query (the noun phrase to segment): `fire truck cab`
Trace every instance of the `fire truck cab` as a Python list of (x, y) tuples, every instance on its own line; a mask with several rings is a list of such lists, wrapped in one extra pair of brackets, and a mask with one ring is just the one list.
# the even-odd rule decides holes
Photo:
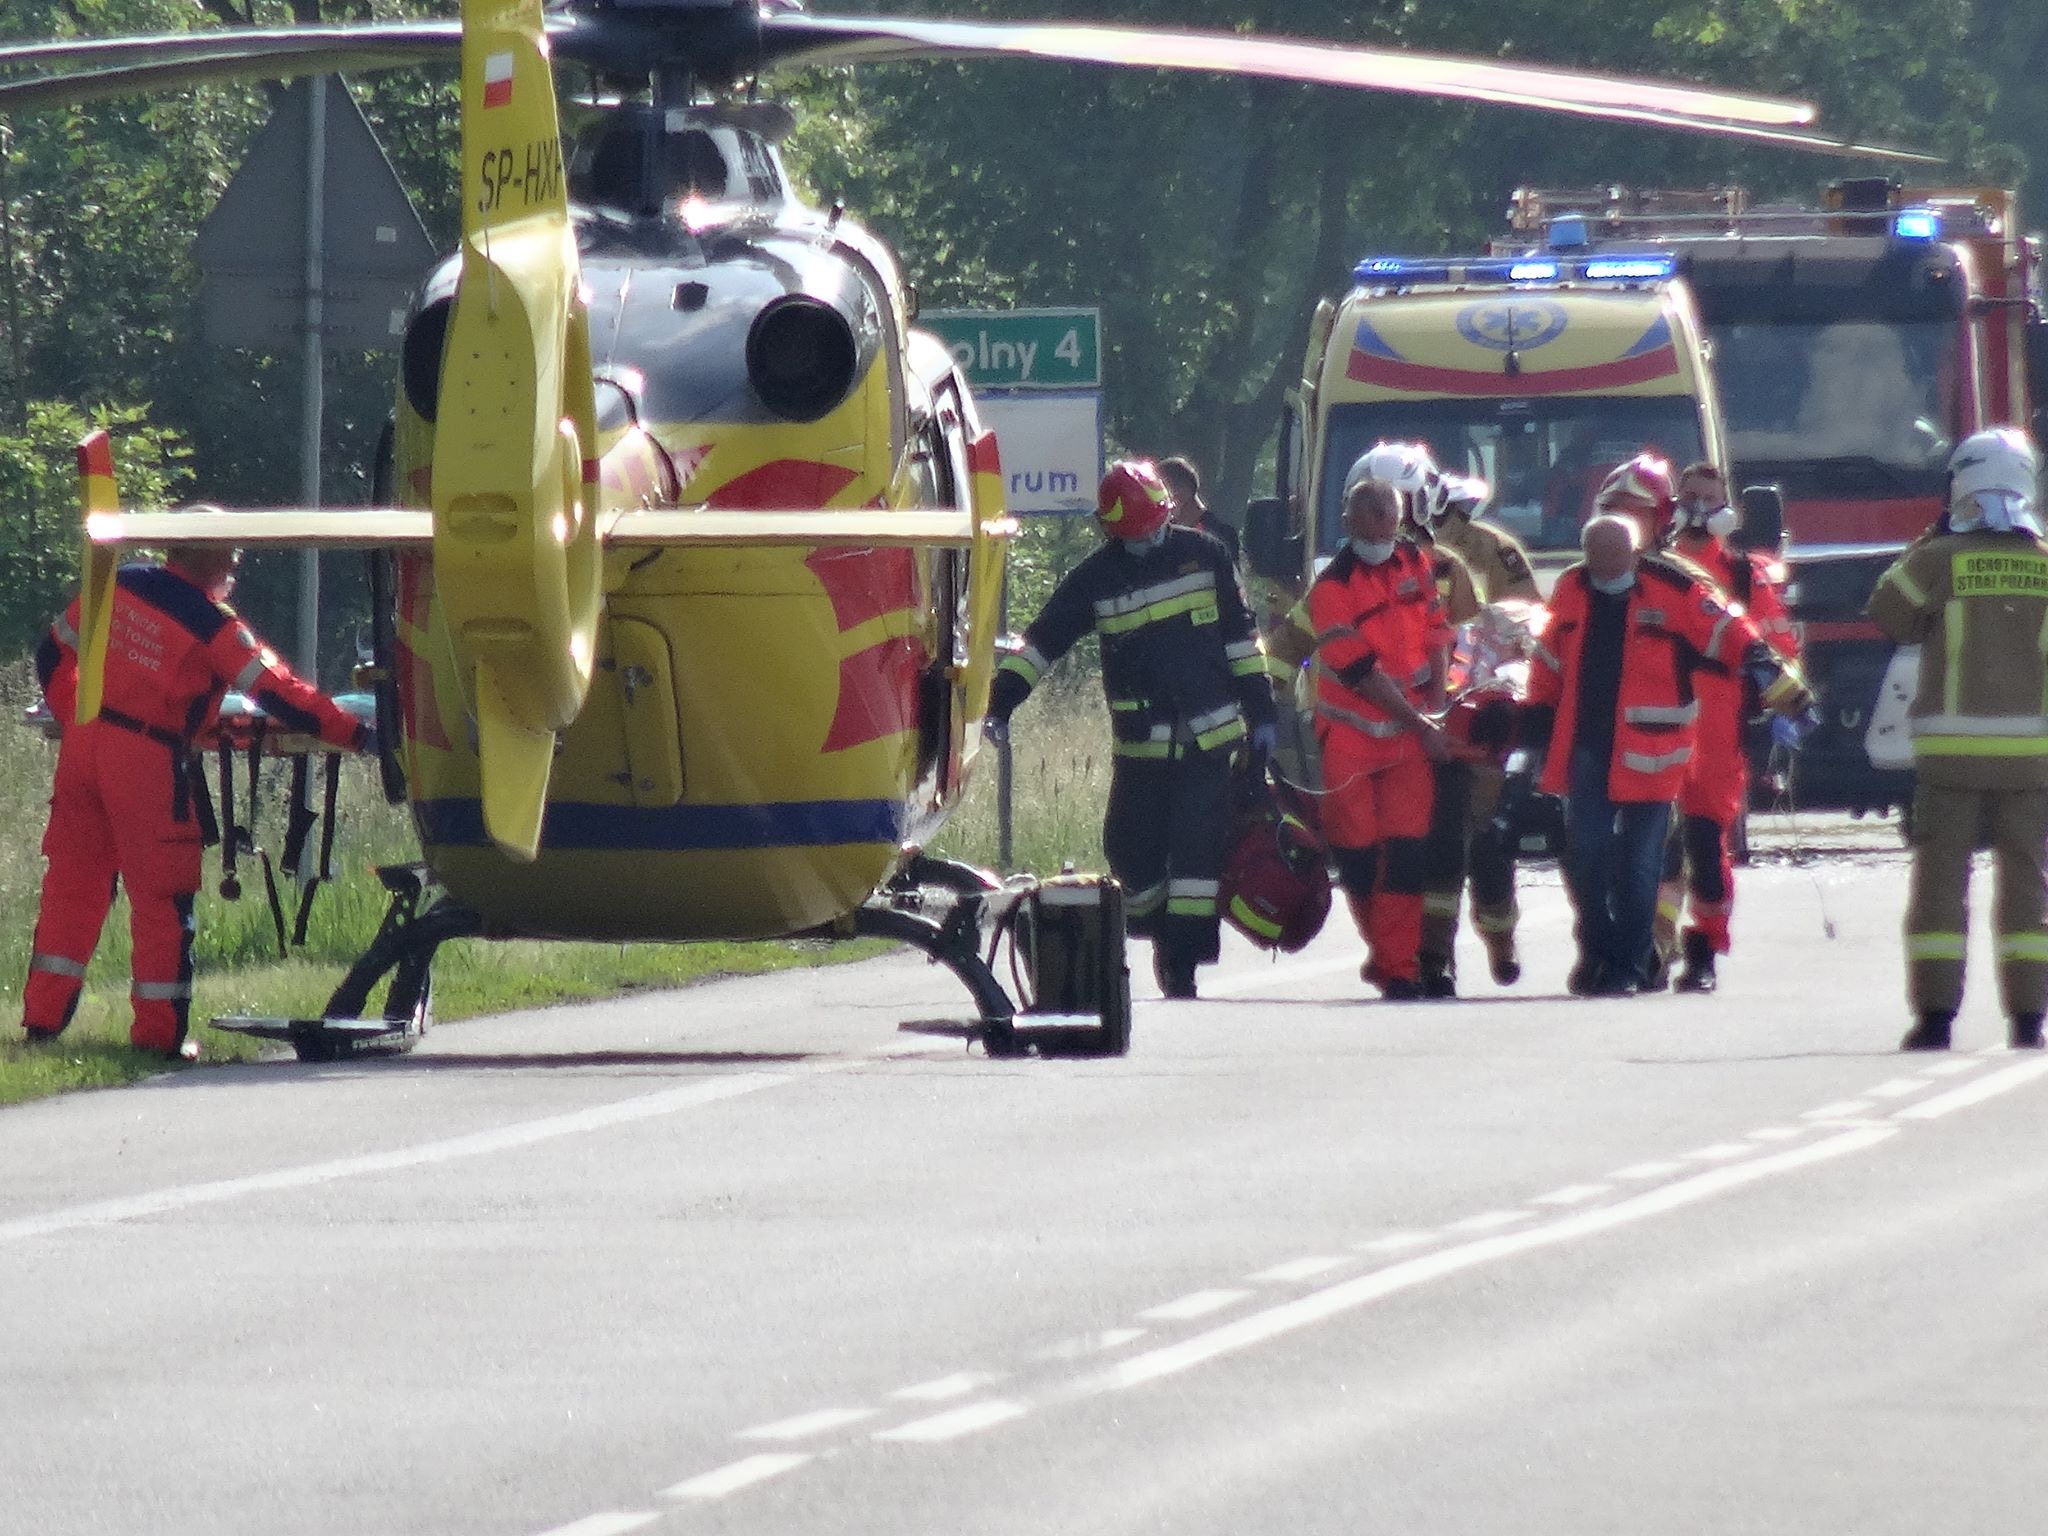
[(1892, 648), (1862, 616), (1874, 582), (1898, 552), (1942, 515), (1946, 460), (1955, 441), (1983, 427), (2010, 423), (2032, 428), (2042, 358), (2037, 245), (2020, 232), (2013, 194), (1998, 189), (1913, 187), (1868, 178), (1832, 184), (1815, 207), (1752, 206), (1739, 188), (1640, 193), (1618, 188), (1517, 192), (1510, 219), (1519, 235), (1573, 225), (1591, 250), (1611, 257), (1669, 255), (1694, 297), (1710, 343), (1736, 485), (1771, 484), (1782, 490), (1787, 593), (1824, 720), (1793, 763), (1792, 794), (1801, 807), (1880, 811), (1910, 802), (1910, 770), (1873, 764), (1864, 744)]

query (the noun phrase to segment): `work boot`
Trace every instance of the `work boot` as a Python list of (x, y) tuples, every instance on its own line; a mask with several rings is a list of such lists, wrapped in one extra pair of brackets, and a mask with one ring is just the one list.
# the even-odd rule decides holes
[(2010, 1021), (2009, 1044), (2015, 1050), (2039, 1050), (2044, 1048), (2043, 1029), (2043, 1015), (2039, 1013), (2014, 1014)]
[(1594, 995), (1601, 979), (1602, 967), (1599, 961), (1591, 957), (1581, 956), (1568, 974), (1567, 989), (1572, 995), (1582, 997)]
[(1449, 957), (1439, 954), (1424, 952), (1419, 957), (1421, 995), (1433, 999), (1448, 999), (1456, 997), (1455, 977)]
[(22, 1042), (23, 1048), (32, 1048), (55, 1044), (60, 1038), (60, 1031), (41, 1029), (24, 1025)]
[(1955, 1015), (1955, 1010), (1927, 1009), (1921, 1011), (1918, 1022), (1902, 1039), (1900, 1049), (1908, 1052), (1949, 1050), (1951, 1042), (1951, 1028)]
[(1659, 950), (1653, 947), (1644, 965), (1641, 979), (1635, 983), (1633, 990), (1644, 992), (1663, 992), (1670, 986), (1670, 960)]
[(1484, 934), (1492, 978), (1499, 986), (1511, 986), (1520, 980), (1521, 969), (1517, 955), (1513, 932), (1500, 932)]
[(1715, 952), (1707, 935), (1697, 930), (1690, 930), (1683, 936), (1684, 966), (1675, 983), (1675, 989), (1680, 992), (1695, 993), (1711, 993), (1716, 989)]
[(1177, 961), (1161, 955), (1155, 957), (1155, 976), (1164, 998), (1174, 1000), (1191, 1000), (1197, 997), (1194, 964)]
[(1413, 979), (1398, 977), (1386, 977), (1378, 983), (1384, 1001), (1401, 1002), (1421, 1000), (1428, 995), (1422, 983)]

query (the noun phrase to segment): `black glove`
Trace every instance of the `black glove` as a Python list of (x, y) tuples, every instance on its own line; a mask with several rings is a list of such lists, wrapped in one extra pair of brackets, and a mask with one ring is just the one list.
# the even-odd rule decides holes
[(1519, 744), (1534, 754), (1540, 754), (1548, 749), (1555, 724), (1556, 708), (1551, 705), (1524, 704), (1519, 711), (1518, 730)]

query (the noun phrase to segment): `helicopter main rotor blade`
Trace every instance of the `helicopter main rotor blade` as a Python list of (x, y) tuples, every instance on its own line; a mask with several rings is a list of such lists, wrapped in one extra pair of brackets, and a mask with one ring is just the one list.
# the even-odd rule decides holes
[(214, 31), (184, 35), (83, 40), (0, 48), (0, 71), (26, 65), (103, 65), (0, 81), (0, 110), (83, 102), (203, 85), (341, 72), (357, 73), (435, 62), (455, 63), (460, 53), (460, 29), (457, 23), (413, 23), (255, 31)]
[(1817, 114), (1810, 102), (1666, 81), (1519, 63), (1242, 34), (1168, 31), (1048, 22), (958, 22), (887, 18), (840, 18), (795, 14), (763, 17), (763, 49), (778, 63), (828, 63), (955, 56), (1022, 56), (1116, 65), (1198, 70), (1568, 110), (1616, 109), (1713, 122), (1805, 127)]

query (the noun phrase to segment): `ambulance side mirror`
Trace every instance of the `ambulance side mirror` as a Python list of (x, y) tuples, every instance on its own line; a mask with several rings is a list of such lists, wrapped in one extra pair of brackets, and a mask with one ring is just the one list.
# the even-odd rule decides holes
[(1740, 493), (1742, 520), (1733, 541), (1742, 548), (1776, 556), (1782, 551), (1785, 536), (1783, 491), (1779, 485), (1747, 485)]
[(1277, 498), (1258, 498), (1247, 504), (1242, 540), (1248, 565), (1255, 575), (1279, 581), (1299, 580), (1303, 572), (1305, 551), (1301, 534), (1290, 527), (1284, 502)]

